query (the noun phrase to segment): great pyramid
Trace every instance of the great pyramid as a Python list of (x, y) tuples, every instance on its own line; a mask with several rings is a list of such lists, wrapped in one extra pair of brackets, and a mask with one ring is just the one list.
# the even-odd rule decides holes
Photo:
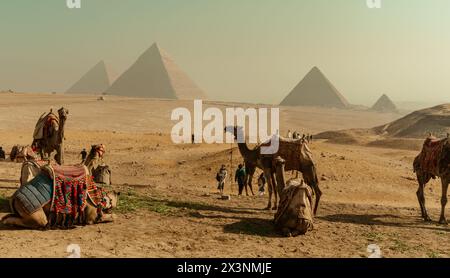
[(103, 93), (107, 89), (108, 89), (110, 85), (110, 81), (105, 63), (101, 61), (93, 67), (78, 81), (73, 85), (65, 92), (68, 94), (99, 94)]
[(135, 97), (159, 98), (172, 99), (205, 99), (206, 95), (174, 62), (165, 51), (164, 51), (155, 43), (137, 59), (135, 63), (116, 80), (106, 92), (108, 94)]
[(376, 103), (372, 106), (371, 110), (377, 111), (380, 112), (398, 112), (398, 110), (396, 106), (389, 97), (385, 94), (383, 94)]
[(350, 105), (346, 99), (339, 92), (334, 86), (317, 67), (314, 67), (292, 91), (281, 103), (282, 106), (319, 106), (341, 108), (346, 108)]

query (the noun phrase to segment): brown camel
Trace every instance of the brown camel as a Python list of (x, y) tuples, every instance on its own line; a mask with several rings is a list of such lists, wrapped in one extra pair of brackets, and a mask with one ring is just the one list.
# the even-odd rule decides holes
[(439, 222), (441, 224), (448, 225), (445, 215), (445, 210), (448, 199), (447, 198), (448, 187), (450, 182), (450, 139), (448, 134), (447, 138), (439, 140), (433, 137), (427, 138), (423, 146), (421, 153), (414, 159), (414, 170), (417, 176), (419, 187), (417, 194), (422, 216), (425, 221), (432, 221), (427, 212), (425, 202), (424, 190), (427, 183), (433, 178), (440, 177), (442, 185), (441, 210), (441, 214)]
[[(41, 170), (41, 167), (49, 162), (43, 161), (29, 160), (31, 161), (24, 162), (22, 166), (20, 181), (20, 185), (24, 185), (30, 181), (39, 174)], [(86, 166), (90, 175), (93, 175), (95, 165), (96, 165), (98, 160), (103, 158), (105, 151), (105, 146), (102, 144), (98, 145), (92, 145), (91, 149), (84, 162), (83, 165)], [(110, 181), (110, 176), (109, 179)]]
[(278, 189), (280, 193), (280, 203), (279, 208), (275, 216), (274, 221), (276, 229), (282, 232), (283, 235), (288, 236), (294, 236), (303, 235), (312, 230), (314, 226), (313, 223), (314, 220), (312, 202), (312, 193), (310, 187), (306, 186), (302, 181), (292, 179), (286, 182), (285, 177), (285, 170), (284, 172), (285, 161), (280, 157), (275, 158)]
[[(246, 165), (248, 184), (251, 188), (252, 177), (257, 167), (263, 170), (268, 184), (269, 198), (267, 209), (272, 209), (276, 210), (278, 206), (278, 196), (281, 191), (277, 187), (275, 176), (276, 170), (276, 158), (280, 157), (285, 160), (285, 171), (295, 170), (301, 172), (305, 181), (313, 190), (316, 196), (314, 214), (316, 214), (318, 209), (322, 193), (319, 187), (319, 182), (317, 177), (316, 168), (312, 158), (311, 152), (304, 140), (289, 140), (279, 137), (279, 149), (277, 153), (269, 155), (265, 155), (261, 154), (261, 147), (266, 144), (260, 145), (253, 149), (249, 149), (246, 143), (238, 143), (239, 150), (244, 159)], [(232, 129), (236, 140), (239, 137), (243, 138), (243, 127), (227, 127), (226, 129), (229, 133)], [(274, 197), (274, 205), (272, 208), (272, 194)]]
[(14, 145), (10, 153), (10, 158), (12, 162), (21, 163), (28, 161), (34, 160), (36, 159), (36, 155), (30, 146), (26, 146)]
[(58, 117), (51, 112), (44, 117), (41, 117), (36, 126), (36, 130), (34, 135), (34, 139), (32, 147), (38, 150), (42, 160), (46, 159), (50, 159), (52, 153), (56, 150), (55, 161), (60, 165), (64, 165), (64, 148), (63, 143), (65, 138), (64, 133), (65, 125), (69, 111), (63, 107), (58, 110)]
[[(2, 220), (3, 224), (23, 227), (28, 228), (45, 228), (49, 224), (50, 210), (50, 202), (44, 204), (41, 208), (30, 214), (25, 207), (21, 200), (15, 194), (11, 201), (11, 207), (14, 213), (6, 216)], [(99, 211), (99, 204), (95, 205), (90, 197), (87, 199), (86, 208), (83, 215), (79, 218), (84, 221), (78, 224), (87, 224), (89, 225), (104, 222), (108, 222), (113, 221), (112, 209), (117, 207), (118, 197), (121, 193), (111, 192), (106, 192), (102, 187), (100, 190), (105, 191), (104, 200), (105, 203)], [(52, 176), (53, 170), (48, 166), (46, 162), (40, 161), (30, 161), (23, 164), (21, 182), (22, 186), (37, 178), (42, 182), (48, 184), (52, 180), (42, 179), (41, 173), (48, 173), (43, 176)], [(91, 175), (96, 160), (103, 157), (105, 150), (105, 145), (94, 145), (91, 150), (84, 164), (87, 176)], [(69, 173), (72, 166), (61, 166), (60, 169), (65, 172), (65, 167)]]

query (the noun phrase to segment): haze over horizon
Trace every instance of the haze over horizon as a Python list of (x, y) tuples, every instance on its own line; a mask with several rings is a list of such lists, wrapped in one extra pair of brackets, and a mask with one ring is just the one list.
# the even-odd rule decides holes
[(296, 0), (246, 0), (242, 1), (174, 0), (155, 1), (141, 0), (124, 1), (116, 0), (82, 0), (82, 9), (67, 9), (65, 0), (32, 1), (18, 0), (0, 3), (0, 30), (2, 37), (0, 56), (0, 88), (29, 92), (64, 92), (93, 66), (102, 60), (118, 74), (123, 72), (147, 49), (155, 42), (170, 54), (177, 64), (214, 100), (278, 104), (314, 66), (318, 66), (340, 92), (353, 104), (372, 105), (384, 93), (394, 101), (435, 103), (450, 102), (450, 79), (447, 75), (450, 70), (450, 37), (446, 34), (450, 25), (449, 0), (382, 0), (382, 9), (368, 9), (365, 0), (310, 0), (306, 1)]

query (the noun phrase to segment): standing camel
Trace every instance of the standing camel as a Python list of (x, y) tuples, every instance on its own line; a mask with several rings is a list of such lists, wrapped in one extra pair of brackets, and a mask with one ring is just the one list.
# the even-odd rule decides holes
[(63, 143), (65, 139), (64, 134), (65, 125), (69, 111), (63, 107), (58, 110), (58, 117), (51, 112), (44, 117), (41, 117), (37, 124), (33, 142), (32, 147), (38, 149), (41, 159), (50, 159), (53, 152), (56, 151), (55, 160), (60, 165), (64, 165), (64, 148)]
[[(301, 172), (306, 183), (313, 189), (316, 198), (314, 210), (315, 215), (318, 209), (322, 193), (320, 189), (315, 165), (313, 161), (311, 152), (304, 140), (288, 140), (283, 138), (279, 138), (279, 149), (277, 153), (269, 155), (265, 155), (261, 154), (261, 147), (265, 145), (260, 145), (253, 149), (248, 148), (246, 143), (238, 142), (239, 150), (244, 159), (248, 172), (247, 176), (250, 187), (253, 175), (257, 167), (263, 170), (268, 184), (269, 194), (269, 199), (267, 209), (271, 209), (276, 210), (278, 206), (278, 197), (279, 193), (277, 189), (275, 176), (276, 170), (276, 158), (281, 157), (285, 162), (285, 171), (295, 170)], [(239, 138), (243, 138), (243, 127), (227, 127), (225, 131), (229, 132), (233, 130), (235, 139)], [(272, 208), (272, 194), (274, 197), (274, 205)]]
[(422, 216), (425, 221), (432, 221), (427, 212), (425, 202), (424, 190), (427, 183), (433, 178), (440, 177), (442, 185), (441, 208), (441, 214), (439, 222), (441, 224), (448, 225), (445, 215), (445, 210), (448, 199), (447, 198), (448, 188), (450, 181), (450, 139), (448, 134), (447, 138), (439, 140), (433, 137), (427, 138), (423, 146), (421, 153), (415, 158), (413, 166), (418, 179), (419, 187), (417, 194)]

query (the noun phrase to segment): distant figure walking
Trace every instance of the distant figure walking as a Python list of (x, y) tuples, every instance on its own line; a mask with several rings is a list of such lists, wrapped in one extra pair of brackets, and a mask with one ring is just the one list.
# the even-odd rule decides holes
[(192, 144), (195, 144), (195, 136), (196, 135), (192, 134), (191, 139)]
[(224, 191), (224, 187), (226, 179), (228, 175), (228, 173), (226, 169), (225, 165), (222, 165), (219, 171), (216, 176), (216, 179), (218, 183), (218, 189), (221, 195), (223, 195)]
[(0, 148), (0, 160), (6, 160), (6, 156), (5, 152), (1, 146)]
[[(241, 164), (239, 164), (237, 171), (236, 169), (235, 178), (235, 182), (237, 182), (239, 187), (239, 196), (241, 196), (243, 192), (243, 190), (245, 186), (246, 176), (246, 172), (245, 167)], [(247, 191), (247, 195), (248, 197), (248, 193)]]
[(265, 189), (266, 179), (264, 173), (261, 173), (261, 174), (258, 179), (258, 188), (259, 196), (263, 196), (265, 193)]
[(81, 158), (82, 162), (83, 163), (84, 163), (87, 157), (87, 153), (86, 149), (83, 149), (80, 153)]

